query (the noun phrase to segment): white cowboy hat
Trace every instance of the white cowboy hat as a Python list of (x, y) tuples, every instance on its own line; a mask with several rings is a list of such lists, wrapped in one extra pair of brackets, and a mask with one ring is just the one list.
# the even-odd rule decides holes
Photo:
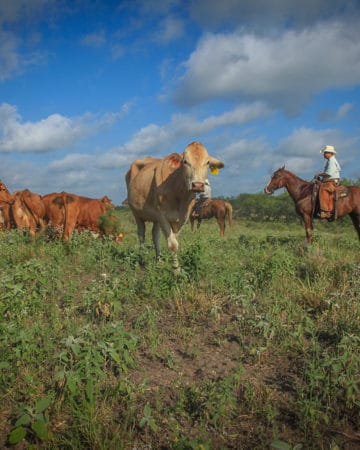
[(324, 153), (326, 152), (336, 154), (336, 151), (334, 146), (330, 145), (326, 145), (321, 151), (320, 149), (320, 153)]

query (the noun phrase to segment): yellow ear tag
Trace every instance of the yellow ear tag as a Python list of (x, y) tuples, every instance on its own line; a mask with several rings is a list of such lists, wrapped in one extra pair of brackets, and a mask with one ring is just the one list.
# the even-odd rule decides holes
[(216, 167), (212, 167), (214, 168), (211, 168), (210, 173), (213, 175), (218, 175), (219, 171), (220, 170)]

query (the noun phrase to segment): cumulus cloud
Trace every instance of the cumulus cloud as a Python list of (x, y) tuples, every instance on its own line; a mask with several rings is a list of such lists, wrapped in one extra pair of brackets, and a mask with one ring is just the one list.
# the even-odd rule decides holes
[[(210, 100), (225, 98), (232, 99), (261, 99), (270, 101), (275, 105), (284, 107), (290, 113), (297, 112), (314, 94), (330, 88), (341, 88), (357, 84), (360, 77), (360, 40), (353, 37), (358, 35), (358, 31), (349, 29), (337, 22), (320, 24), (300, 31), (288, 30), (274, 36), (265, 37), (261, 35), (236, 33), (226, 34), (207, 34), (199, 42), (197, 47), (186, 62), (184, 75), (179, 79), (174, 98), (178, 104), (192, 105)], [(351, 70), (344, 70), (344, 67), (351, 67)]]
[(166, 44), (181, 37), (184, 33), (184, 24), (182, 20), (178, 18), (174, 17), (167, 17), (161, 21), (159, 25), (159, 29), (156, 30), (154, 39), (157, 42), (164, 44)]
[(50, 163), (48, 167), (50, 171), (57, 172), (72, 170), (76, 168), (77, 169), (81, 167), (87, 167), (91, 166), (92, 157), (91, 155), (74, 153), (66, 155), (63, 159), (59, 160), (54, 160)]
[(10, 76), (13, 72), (17, 70), (20, 64), (19, 57), (17, 50), (17, 41), (14, 35), (0, 30), (0, 81), (4, 80)]
[[(128, 167), (133, 160), (141, 156), (162, 156), (167, 153), (184, 150), (178, 147), (182, 141), (186, 145), (193, 140), (198, 139), (213, 131), (219, 131), (233, 125), (244, 125), (256, 120), (260, 120), (272, 113), (268, 106), (260, 102), (252, 104), (247, 104), (241, 105), (234, 109), (218, 115), (214, 115), (200, 119), (191, 114), (174, 114), (168, 124), (161, 125), (150, 124), (137, 131), (129, 141), (119, 147), (103, 153), (97, 156), (93, 162), (98, 168), (105, 169), (110, 169), (124, 167)], [(248, 156), (254, 150), (252, 146), (250, 152), (245, 152)], [(263, 148), (264, 147), (256, 144), (255, 149)], [(239, 141), (236, 146), (237, 151), (240, 147)], [(249, 157), (249, 164), (252, 164), (251, 160), (252, 156)], [(242, 162), (243, 169), (245, 167)]]
[(220, 2), (211, 2), (211, 7), (208, 0), (195, 0), (190, 3), (190, 14), (195, 21), (208, 28), (217, 29), (225, 25), (231, 24), (235, 26), (240, 23), (245, 27), (255, 29), (259, 31), (272, 29), (277, 26), (282, 26), (290, 23), (295, 27), (299, 27), (306, 26), (319, 20), (327, 19), (337, 17), (351, 17), (358, 12), (359, 5), (357, 0), (348, 0), (345, 2), (342, 0), (317, 0), (279, 0), (271, 2), (264, 0), (241, 1), (237, 0), (223, 0)]
[(336, 110), (332, 109), (328, 109), (321, 111), (321, 112), (319, 116), (320, 120), (327, 121), (335, 121), (342, 120), (348, 117), (351, 111), (354, 109), (355, 105), (352, 103), (347, 102), (343, 104)]
[(321, 129), (317, 130), (305, 127), (301, 127), (296, 129), (290, 134), (280, 141), (274, 153), (272, 168), (274, 170), (285, 163), (288, 169), (302, 176), (306, 176), (310, 177), (317, 172), (321, 171), (324, 165), (320, 151), (327, 144), (333, 145), (338, 148), (343, 148), (349, 145), (339, 131), (335, 129)]
[(125, 105), (123, 111), (116, 113), (109, 113), (99, 117), (90, 114), (86, 114), (76, 118), (69, 118), (59, 114), (53, 114), (37, 122), (23, 122), (22, 119), (15, 106), (4, 103), (0, 105), (0, 152), (48, 152), (71, 146), (76, 142), (89, 135), (95, 134), (105, 127), (110, 126), (117, 120), (119, 120), (128, 111), (128, 105)]
[(348, 102), (340, 106), (336, 113), (336, 119), (340, 119), (339, 120), (343, 119), (349, 114), (352, 109), (353, 111), (354, 106), (352, 103), (348, 103)]

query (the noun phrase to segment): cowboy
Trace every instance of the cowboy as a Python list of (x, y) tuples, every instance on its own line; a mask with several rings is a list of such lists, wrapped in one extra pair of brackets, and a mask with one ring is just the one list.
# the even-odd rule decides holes
[(336, 188), (340, 183), (340, 174), (341, 168), (335, 156), (336, 152), (335, 147), (331, 145), (327, 145), (319, 152), (323, 153), (324, 159), (326, 159), (325, 167), (323, 172), (316, 175), (315, 177), (321, 180), (319, 195), (320, 209), (320, 218), (327, 219), (332, 219), (334, 212), (334, 195)]
[(207, 200), (211, 198), (211, 187), (208, 179), (205, 179), (204, 191), (196, 195), (196, 202), (194, 206), (193, 214), (193, 217), (200, 217), (201, 207), (206, 201)]

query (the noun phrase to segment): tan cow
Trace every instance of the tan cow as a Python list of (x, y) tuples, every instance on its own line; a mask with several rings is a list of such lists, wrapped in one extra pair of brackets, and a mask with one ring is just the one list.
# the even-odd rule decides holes
[(4, 183), (0, 180), (0, 206), (2, 213), (2, 220), (3, 224), (2, 227), (9, 230), (11, 227), (12, 223), (11, 219), (10, 208), (12, 201), (12, 196)]
[(167, 239), (168, 248), (173, 252), (174, 268), (179, 271), (179, 266), (176, 253), (179, 245), (177, 240), (180, 229), (187, 221), (197, 192), (203, 192), (208, 170), (216, 170), (221, 168), (225, 165), (219, 160), (209, 155), (205, 147), (200, 142), (193, 142), (187, 146), (182, 154), (173, 153), (162, 159), (158, 159), (149, 157), (134, 161), (126, 175), (127, 195), (128, 202), (136, 221), (140, 246), (142, 250), (145, 238), (145, 221), (153, 222), (152, 235), (157, 259), (161, 257), (160, 240), (160, 228)]
[(22, 191), (15, 191), (13, 194), (13, 201), (11, 205), (11, 209), (12, 217), (17, 228), (21, 230), (28, 229), (31, 236), (35, 237), (37, 230), (42, 231), (45, 227), (45, 208), (41, 196), (26, 189)]

